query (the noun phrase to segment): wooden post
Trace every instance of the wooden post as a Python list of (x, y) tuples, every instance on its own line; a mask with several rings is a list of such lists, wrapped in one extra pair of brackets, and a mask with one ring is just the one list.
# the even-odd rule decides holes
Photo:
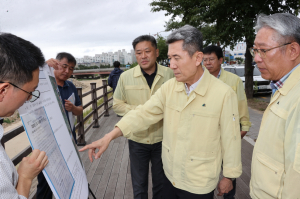
[[(82, 114), (77, 116), (77, 123), (79, 124), (78, 133), (79, 138), (77, 144), (77, 146), (84, 146), (86, 145), (85, 138), (84, 129), (83, 116), (83, 112)], [(81, 103), (83, 103), (82, 96), (82, 88), (77, 88), (78, 94), (81, 101)]]
[(94, 110), (93, 116), (94, 124), (93, 128), (99, 128), (98, 116), (97, 103), (97, 96), (96, 87), (96, 83), (90, 83), (92, 92), (91, 94), (92, 102), (93, 100), (92, 106), (93, 112)]
[(103, 79), (105, 80), (102, 80), (102, 83), (104, 87), (103, 88), (103, 92), (104, 98), (103, 96), (104, 102), (104, 106), (105, 112), (104, 117), (108, 117), (109, 115), (108, 107), (108, 103), (107, 88), (107, 80)]

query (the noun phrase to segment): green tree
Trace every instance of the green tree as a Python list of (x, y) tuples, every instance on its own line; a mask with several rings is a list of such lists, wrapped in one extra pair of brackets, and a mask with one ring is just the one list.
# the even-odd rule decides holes
[(166, 43), (165, 37), (164, 39), (161, 35), (157, 35), (157, 47), (159, 50), (159, 55), (157, 59), (157, 62), (167, 62), (168, 58), (167, 54), (168, 52), (168, 45)]
[(175, 0), (154, 0), (150, 4), (153, 12), (165, 11), (167, 16), (171, 16), (171, 18), (166, 24), (166, 30), (172, 30), (187, 24), (197, 27), (203, 34), (205, 45), (214, 44), (220, 44), (224, 47), (229, 46), (232, 48), (238, 42), (245, 41), (247, 46), (245, 54), (245, 84), (246, 94), (248, 98), (253, 98), (253, 74), (252, 57), (250, 53), (249, 48), (253, 46), (255, 36), (254, 27), (257, 15), (261, 13), (267, 14), (267, 15), (281, 12), (291, 13), (297, 15), (299, 8), (299, 0), (271, 0), (243, 0), (239, 1), (233, 0)]
[(244, 61), (244, 59), (240, 57), (238, 57), (234, 59), (236, 60), (238, 64), (242, 64)]

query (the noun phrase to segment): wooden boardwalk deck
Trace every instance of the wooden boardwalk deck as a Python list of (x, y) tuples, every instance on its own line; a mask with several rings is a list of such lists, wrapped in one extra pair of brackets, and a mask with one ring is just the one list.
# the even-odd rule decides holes
[[(88, 158), (87, 151), (80, 154), (86, 171), (88, 182), (90, 183), (90, 187), (98, 199), (133, 199), (133, 194), (131, 180), (129, 160), (129, 152), (127, 139), (123, 137), (119, 137), (110, 143), (108, 148), (100, 158), (91, 163)], [(236, 199), (250, 199), (249, 193), (250, 171), (251, 161), (253, 146), (246, 141), (242, 139), (242, 155), (243, 173), (240, 178), (237, 179)], [(88, 144), (103, 137), (107, 133), (112, 130), (114, 126), (120, 119), (113, 111), (110, 111), (110, 116), (102, 118), (100, 121), (100, 128), (90, 129), (86, 136), (86, 140)], [(152, 185), (150, 176), (149, 181), (149, 199), (153, 198), (152, 197), (151, 189)], [(215, 199), (224, 198), (222, 197), (217, 197), (215, 192)], [(92, 198), (91, 194), (88, 198)]]

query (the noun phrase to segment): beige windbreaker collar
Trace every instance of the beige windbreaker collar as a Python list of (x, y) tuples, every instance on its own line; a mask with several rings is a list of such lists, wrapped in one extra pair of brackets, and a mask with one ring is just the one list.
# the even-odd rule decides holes
[(224, 82), (226, 81), (227, 75), (224, 71), (224, 70), (221, 66), (221, 70), (220, 68), (221, 72), (221, 74), (219, 78), (221, 80)]
[[(209, 71), (204, 69), (204, 72), (202, 76), (203, 76), (197, 87), (194, 90), (194, 92), (202, 96), (204, 96), (205, 95), (209, 85), (211, 79), (211, 75), (210, 75)], [(176, 87), (174, 90), (178, 92), (183, 91), (185, 92), (185, 87), (183, 82), (177, 82)]]
[(284, 81), (283, 87), (278, 90), (282, 95), (286, 95), (297, 83), (300, 79), (300, 66), (298, 67), (293, 71), (285, 82)]
[[(138, 64), (134, 69), (134, 77), (143, 76), (143, 74), (141, 70), (141, 68)], [(164, 77), (163, 67), (165, 66), (159, 65), (156, 61), (157, 69), (157, 75), (159, 75), (163, 77)]]

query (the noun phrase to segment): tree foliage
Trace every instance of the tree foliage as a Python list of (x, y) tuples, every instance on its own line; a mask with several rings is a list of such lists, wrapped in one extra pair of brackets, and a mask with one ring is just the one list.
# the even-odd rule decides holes
[(189, 24), (197, 28), (202, 32), (205, 43), (205, 45), (215, 44), (216, 45), (221, 45), (224, 47), (230, 46), (232, 48), (238, 42), (245, 41), (247, 46), (246, 53), (245, 65), (246, 89), (246, 94), (248, 98), (252, 98), (253, 88), (253, 76), (252, 57), (248, 49), (253, 46), (255, 35), (254, 29), (256, 18), (260, 13), (268, 15), (281, 12), (291, 13), (297, 15), (299, 8), (299, 0), (238, 0), (186, 0), (154, 0), (150, 4), (153, 12), (165, 11), (167, 16), (171, 16), (171, 18), (166, 24), (166, 30), (176, 29), (186, 24)]
[(165, 38), (164, 38), (160, 35), (158, 35), (156, 40), (157, 42), (157, 47), (159, 50), (159, 55), (157, 59), (157, 62), (166, 62), (168, 59), (167, 52), (168, 54), (168, 46), (167, 46)]

